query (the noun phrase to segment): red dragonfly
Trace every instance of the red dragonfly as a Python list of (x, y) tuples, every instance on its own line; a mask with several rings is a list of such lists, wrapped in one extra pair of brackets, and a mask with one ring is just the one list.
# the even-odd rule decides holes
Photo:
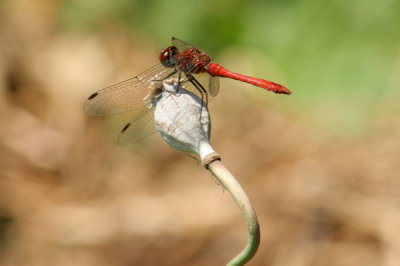
[(195, 93), (206, 103), (218, 94), (219, 90), (219, 81), (217, 77), (225, 77), (235, 79), (244, 82), (281, 94), (292, 94), (289, 90), (283, 86), (273, 82), (262, 79), (246, 76), (232, 72), (213, 62), (208, 55), (192, 45), (173, 37), (171, 46), (161, 50), (158, 56), (160, 63), (152, 67), (138, 75), (130, 79), (105, 88), (90, 95), (84, 104), (84, 108), (87, 114), (99, 116), (116, 114), (134, 110), (137, 112), (129, 123), (125, 125), (120, 134), (118, 140), (119, 144), (124, 145), (138, 141), (155, 131), (154, 126), (149, 122), (153, 116), (154, 108), (150, 103), (152, 99), (160, 92), (160, 88), (154, 87), (154, 82), (159, 82), (171, 78), (177, 79), (185, 89)]

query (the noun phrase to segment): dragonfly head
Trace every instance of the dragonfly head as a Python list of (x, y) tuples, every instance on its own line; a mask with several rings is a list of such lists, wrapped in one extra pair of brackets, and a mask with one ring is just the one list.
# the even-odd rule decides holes
[(162, 65), (166, 67), (172, 67), (176, 66), (179, 53), (178, 49), (174, 46), (170, 46), (166, 48), (161, 50), (159, 54), (159, 59)]

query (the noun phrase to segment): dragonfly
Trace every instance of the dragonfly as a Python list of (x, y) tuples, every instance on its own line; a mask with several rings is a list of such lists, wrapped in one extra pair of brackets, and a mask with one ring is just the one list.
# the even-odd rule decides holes
[(254, 85), (279, 94), (292, 94), (289, 90), (283, 86), (274, 82), (235, 73), (211, 61), (211, 57), (204, 52), (192, 45), (172, 36), (172, 45), (160, 51), (158, 57), (159, 63), (134, 77), (95, 92), (88, 97), (84, 104), (84, 109), (87, 114), (97, 116), (113, 115), (130, 111), (136, 111), (132, 118), (122, 129), (118, 138), (118, 144), (125, 145), (139, 141), (155, 132), (154, 124), (148, 122), (153, 119), (154, 108), (153, 100), (161, 95), (162, 89), (161, 83), (168, 79), (175, 79), (185, 89), (196, 94), (206, 104), (219, 94), (219, 81), (218, 77), (230, 78)]

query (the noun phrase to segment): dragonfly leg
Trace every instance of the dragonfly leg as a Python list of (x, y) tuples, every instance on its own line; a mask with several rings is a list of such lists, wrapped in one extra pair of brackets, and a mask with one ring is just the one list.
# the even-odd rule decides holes
[(189, 73), (186, 73), (186, 78), (187, 76), (188, 81), (190, 81), (200, 93), (201, 95), (201, 104), (200, 117), (201, 119), (202, 110), (203, 112), (204, 103), (208, 104), (208, 94), (207, 92), (200, 82)]

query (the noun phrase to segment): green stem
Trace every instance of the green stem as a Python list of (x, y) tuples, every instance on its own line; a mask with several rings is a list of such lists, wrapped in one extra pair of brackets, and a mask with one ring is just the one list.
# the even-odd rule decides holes
[(247, 195), (239, 183), (235, 178), (223, 165), (220, 160), (215, 160), (210, 163), (206, 166), (207, 168), (224, 188), (229, 191), (229, 192), (239, 207), (243, 217), (247, 225), (248, 231), (248, 241), (246, 247), (227, 264), (229, 266), (234, 266), (243, 265), (249, 261), (255, 254), (259, 246), (260, 240), (260, 233), (258, 221), (256, 214)]

